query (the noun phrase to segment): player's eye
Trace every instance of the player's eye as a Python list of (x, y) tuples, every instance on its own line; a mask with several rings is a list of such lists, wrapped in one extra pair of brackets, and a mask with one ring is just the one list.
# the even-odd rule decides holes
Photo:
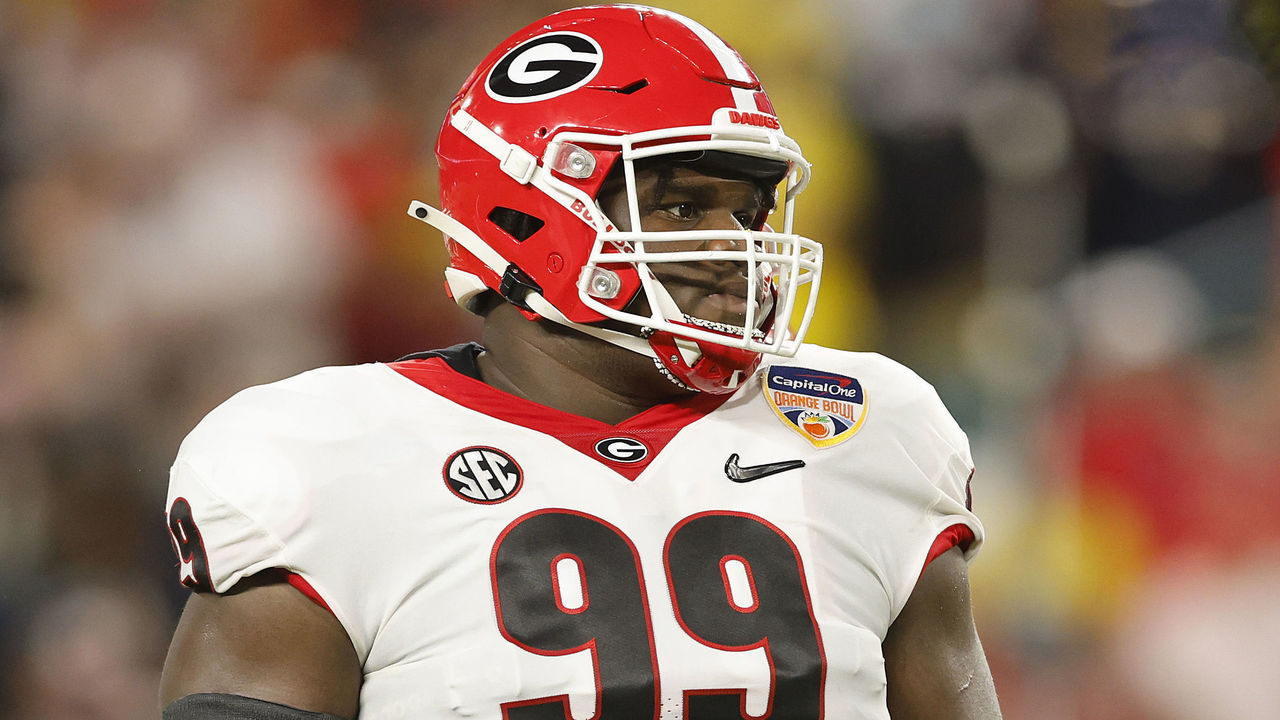
[(697, 209), (693, 202), (680, 202), (668, 204), (658, 208), (660, 211), (680, 219), (685, 220), (693, 219), (696, 215)]

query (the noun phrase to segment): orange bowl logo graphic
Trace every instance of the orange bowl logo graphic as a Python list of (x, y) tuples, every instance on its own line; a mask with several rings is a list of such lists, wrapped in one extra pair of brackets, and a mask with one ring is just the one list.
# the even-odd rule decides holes
[(824, 439), (832, 436), (835, 432), (835, 426), (831, 417), (824, 414), (812, 412), (806, 412), (801, 414), (799, 418), (802, 429), (813, 438), (818, 439)]
[(817, 448), (832, 447), (850, 438), (861, 426), (867, 411), (866, 399), (861, 383), (855, 378), (823, 370), (790, 366), (772, 366), (767, 369), (762, 389), (769, 404), (777, 416), (788, 426)]

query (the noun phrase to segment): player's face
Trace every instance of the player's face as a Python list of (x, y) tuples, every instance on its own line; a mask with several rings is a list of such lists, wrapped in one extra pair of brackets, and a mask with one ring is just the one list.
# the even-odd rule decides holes
[[(760, 229), (772, 204), (772, 197), (750, 180), (711, 175), (677, 164), (645, 168), (635, 173), (641, 230), (651, 232)], [(701, 319), (738, 326), (744, 323), (749, 302), (754, 304), (757, 323), (763, 322), (769, 314), (773, 301), (764, 267), (759, 268), (755, 296), (749, 299), (746, 263), (718, 260), (714, 261), (651, 263), (649, 267), (685, 314)], [(744, 240), (715, 239), (708, 241), (663, 241), (645, 249), (659, 252), (676, 252), (706, 250), (744, 250)], [(624, 187), (601, 194), (600, 203), (607, 216), (623, 231), (631, 230), (626, 192)], [(640, 296), (638, 312), (648, 312)]]

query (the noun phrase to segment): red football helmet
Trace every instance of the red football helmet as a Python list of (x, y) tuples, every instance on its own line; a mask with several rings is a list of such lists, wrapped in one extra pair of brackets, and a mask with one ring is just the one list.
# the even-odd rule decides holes
[[(472, 72), (449, 109), (437, 142), (443, 212), (415, 200), (408, 212), (444, 232), (452, 260), (445, 277), (450, 296), (466, 308), (484, 290), (496, 291), (532, 319), (544, 318), (651, 357), (662, 373), (685, 388), (714, 393), (730, 392), (759, 364), (761, 352), (792, 356), (800, 345), (815, 307), (822, 255), (820, 244), (792, 233), (795, 197), (809, 181), (809, 166), (795, 142), (786, 136), (756, 76), (734, 50), (703, 26), (676, 13), (635, 5), (581, 7), (549, 15), (508, 38)], [(760, 222), (753, 228), (667, 232), (640, 231), (635, 161), (663, 156), (692, 157), (764, 158), (782, 169), (769, 183), (785, 178), (781, 233)], [(680, 309), (650, 266), (663, 263), (736, 262), (746, 279), (748, 304), (741, 327), (697, 317)], [(596, 202), (603, 182), (621, 161), (632, 231), (619, 231)], [(789, 329), (801, 284), (813, 283), (793, 334)], [(701, 243), (699, 251), (687, 252), (691, 240)]]

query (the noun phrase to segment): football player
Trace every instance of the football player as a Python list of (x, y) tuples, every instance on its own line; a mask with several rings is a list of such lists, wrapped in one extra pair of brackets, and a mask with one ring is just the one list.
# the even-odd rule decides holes
[(321, 369), (239, 393), (208, 415), (185, 439), (172, 469), (168, 516), (183, 583), (194, 590), (176, 630), (161, 684), (164, 718), (477, 718), (499, 720), (996, 718), (1000, 715), (988, 666), (972, 621), (966, 565), (984, 538), (967, 496), (972, 464), (966, 438), (926, 382), (887, 358), (803, 344), (821, 275), (821, 246), (793, 232), (794, 203), (809, 180), (810, 166), (781, 125), (757, 78), (734, 50), (696, 21), (654, 8), (619, 5), (572, 9), (549, 16), (516, 33), (481, 62), (450, 107), (438, 138), (442, 209), (414, 201), (408, 213), (443, 232), (451, 255), (446, 289), (460, 305), (485, 317), (481, 342), (417, 354), (395, 363)]

